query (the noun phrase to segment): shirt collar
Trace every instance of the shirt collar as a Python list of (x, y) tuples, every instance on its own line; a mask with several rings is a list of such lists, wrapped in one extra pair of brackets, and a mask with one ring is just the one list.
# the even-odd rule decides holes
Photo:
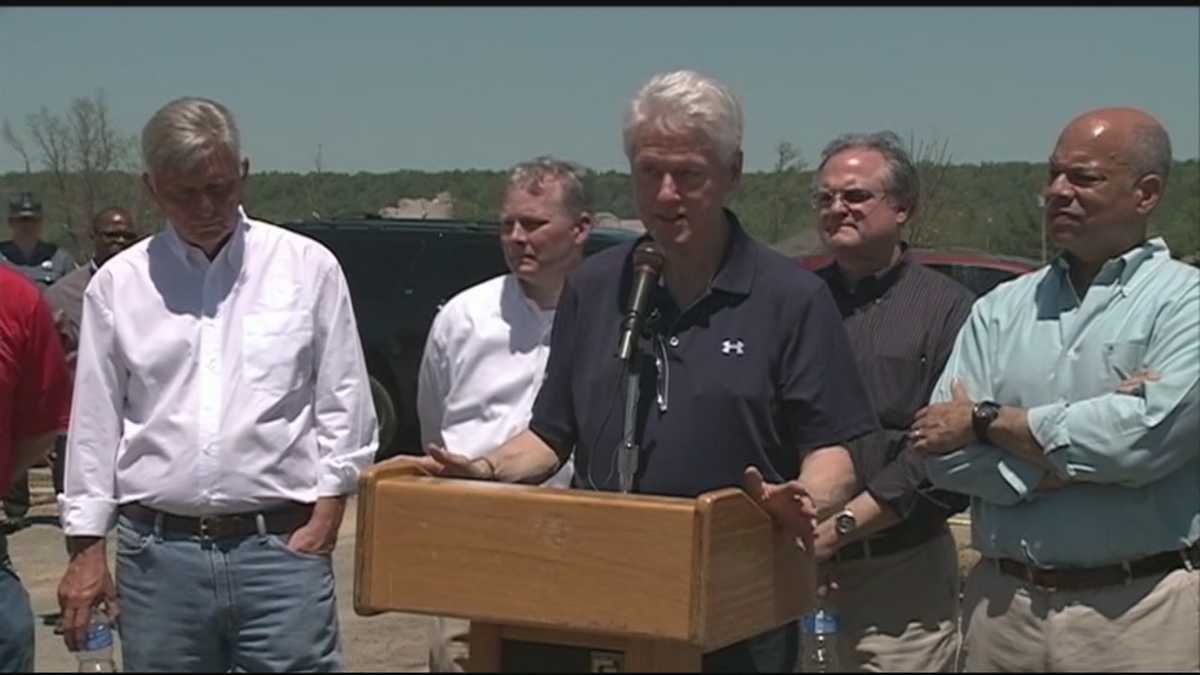
[(730, 227), (730, 234), (728, 244), (717, 272), (712, 279), (711, 285), (712, 289), (740, 295), (749, 295), (755, 274), (756, 264), (756, 257), (752, 242), (735, 214), (730, 209), (722, 209)]
[[(1138, 269), (1148, 260), (1160, 253), (1169, 255), (1169, 250), (1163, 237), (1157, 237), (1142, 242), (1119, 256), (1111, 258), (1104, 263), (1094, 279), (1093, 284), (1106, 285), (1114, 283), (1124, 286), (1128, 284)], [(1060, 275), (1070, 275), (1070, 254), (1064, 251), (1051, 262)]]
[(541, 308), (536, 301), (525, 292), (524, 288), (515, 274), (510, 272), (507, 276), (505, 284), (514, 295), (519, 298), (523, 306), (527, 308), (531, 315), (539, 318), (544, 318), (553, 315), (557, 307), (546, 309)]
[[(240, 266), (243, 257), (245, 232), (250, 227), (250, 221), (242, 205), (238, 205), (237, 220), (229, 239), (211, 262), (214, 265), (223, 262), (233, 268)], [(184, 241), (179, 235), (173, 223), (168, 219), (168, 226), (164, 231), (169, 248), (184, 262), (189, 265), (203, 265), (208, 263), (206, 255), (198, 248)]]
[(830, 264), (830, 270), (827, 278), (831, 280), (838, 290), (852, 296), (869, 295), (873, 297), (881, 295), (894, 285), (899, 279), (907, 268), (911, 258), (909, 251), (910, 245), (902, 240), (900, 244), (901, 252), (897, 259), (884, 268), (856, 281), (852, 281), (849, 276), (836, 261)]

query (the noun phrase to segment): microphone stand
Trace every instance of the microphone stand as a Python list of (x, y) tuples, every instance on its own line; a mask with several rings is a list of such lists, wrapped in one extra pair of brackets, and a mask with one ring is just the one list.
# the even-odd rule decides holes
[(639, 462), (640, 446), (636, 438), (636, 424), (637, 408), (640, 391), (640, 372), (637, 364), (639, 352), (635, 344), (629, 360), (625, 362), (625, 373), (626, 401), (622, 439), (618, 452), (618, 469), (619, 487), (622, 494), (631, 492), (633, 481)]

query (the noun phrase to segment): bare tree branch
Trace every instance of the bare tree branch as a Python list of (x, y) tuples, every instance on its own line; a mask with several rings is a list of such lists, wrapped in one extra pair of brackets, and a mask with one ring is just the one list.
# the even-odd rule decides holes
[(15, 133), (9, 120), (5, 118), (0, 129), (0, 134), (3, 138), (4, 142), (22, 158), (25, 168), (25, 172), (27, 176), (31, 174), (31, 159), (23, 141)]

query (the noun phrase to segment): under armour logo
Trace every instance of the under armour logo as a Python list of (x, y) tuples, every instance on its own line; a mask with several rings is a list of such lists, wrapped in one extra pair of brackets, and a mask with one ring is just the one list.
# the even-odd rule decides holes
[(722, 354), (729, 355), (735, 353), (740, 356), (744, 354), (744, 343), (742, 339), (733, 340), (725, 339), (722, 344)]

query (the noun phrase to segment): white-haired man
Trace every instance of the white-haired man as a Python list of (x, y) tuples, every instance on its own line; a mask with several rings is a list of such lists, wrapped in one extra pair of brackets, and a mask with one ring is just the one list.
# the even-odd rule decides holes
[[(630, 162), (636, 210), (649, 235), (590, 257), (568, 279), (558, 306), (545, 380), (535, 403), (529, 429), (475, 461), (434, 445), (425, 466), (441, 474), (516, 482), (541, 481), (574, 455), (575, 487), (614, 491), (625, 488), (616, 467), (625, 427), (620, 410), (624, 361), (614, 358), (626, 299), (633, 281), (632, 260), (635, 246), (652, 237), (665, 257), (661, 285), (651, 290), (646, 335), (639, 336), (638, 369), (651, 394), (640, 397), (632, 432), (642, 452), (630, 488), (636, 493), (691, 497), (717, 488), (744, 485), (785, 528), (810, 542), (816, 515), (854, 492), (853, 468), (843, 443), (877, 427), (835, 306), (822, 281), (750, 237), (725, 204), (742, 176), (742, 115), (740, 103), (724, 84), (688, 70), (654, 76), (638, 93), (627, 112), (623, 143)], [(705, 655), (701, 665), (705, 671), (791, 672), (797, 651), (798, 630), (794, 623)]]
[[(582, 167), (547, 156), (517, 165), (510, 174), (501, 211), (500, 243), (509, 271), (458, 293), (441, 308), (431, 326), (419, 371), (417, 400), (422, 443), (449, 447), (474, 460), (528, 428), (534, 399), (540, 388), (549, 351), (552, 323), (567, 273), (578, 267), (593, 222)], [(462, 672), (465, 655), (466, 621), (442, 618), (435, 622), (429, 664), (433, 671)], [(570, 487), (572, 469), (570, 460), (544, 484), (555, 487)]]
[[(59, 589), (67, 645), (79, 647), (93, 607), (102, 602), (118, 619), (127, 671), (325, 671), (341, 669), (341, 655), (331, 557), (347, 498), (374, 453), (379, 435), (346, 281), (334, 256), (315, 242), (246, 215), (240, 201), (249, 165), (241, 156), (238, 130), (230, 110), (208, 99), (182, 97), (157, 110), (142, 131), (144, 182), (170, 226), (99, 268), (85, 292), (61, 517), (73, 553)], [(107, 568), (104, 535), (117, 520), (117, 593)]]

